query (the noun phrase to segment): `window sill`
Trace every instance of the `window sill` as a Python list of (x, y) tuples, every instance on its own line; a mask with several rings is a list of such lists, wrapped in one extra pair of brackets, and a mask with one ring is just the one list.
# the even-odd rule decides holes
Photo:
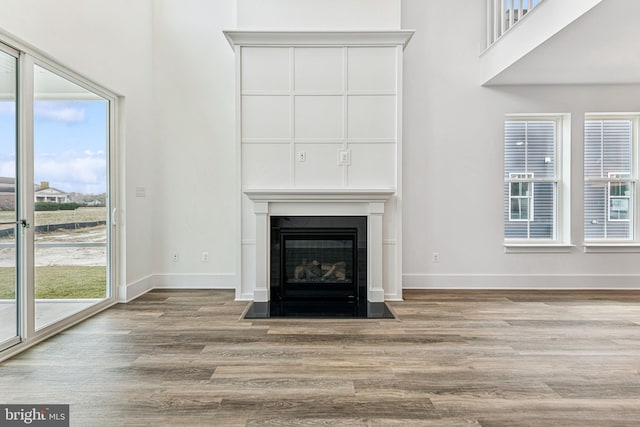
[(584, 242), (584, 252), (587, 253), (640, 253), (640, 242), (635, 241), (631, 242)]
[(571, 253), (576, 246), (571, 244), (559, 243), (506, 243), (504, 245), (504, 252), (508, 254), (513, 253)]

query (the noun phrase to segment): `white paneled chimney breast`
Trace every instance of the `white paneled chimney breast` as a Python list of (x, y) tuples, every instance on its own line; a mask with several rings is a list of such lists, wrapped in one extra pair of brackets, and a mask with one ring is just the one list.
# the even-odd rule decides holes
[(401, 183), (402, 66), (403, 50), (414, 32), (405, 30), (384, 31), (224, 31), (236, 54), (237, 120), (237, 139), (242, 221), (239, 236), (241, 247), (237, 298), (265, 302), (270, 300), (269, 221), (270, 216), (367, 216), (367, 301), (401, 300)]

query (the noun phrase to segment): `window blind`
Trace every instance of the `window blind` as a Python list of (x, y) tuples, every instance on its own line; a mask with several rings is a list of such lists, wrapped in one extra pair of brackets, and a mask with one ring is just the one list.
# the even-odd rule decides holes
[(633, 121), (628, 119), (605, 119), (603, 120), (584, 120), (584, 228), (585, 239), (631, 239), (633, 235), (633, 215), (635, 184), (632, 167), (632, 147)]
[[(557, 189), (558, 185), (557, 154), (557, 125), (555, 120), (505, 120), (504, 131), (504, 239), (556, 239), (557, 227)], [(514, 194), (514, 188), (526, 188), (530, 200), (524, 204), (522, 200), (524, 193)], [(513, 186), (517, 182), (524, 183), (524, 186)], [(529, 212), (522, 212), (522, 209), (529, 209)]]

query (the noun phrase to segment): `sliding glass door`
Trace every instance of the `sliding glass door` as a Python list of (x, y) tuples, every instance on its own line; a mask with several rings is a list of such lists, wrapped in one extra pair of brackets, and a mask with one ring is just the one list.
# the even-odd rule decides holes
[(85, 309), (109, 297), (108, 206), (109, 100), (42, 66), (34, 65), (33, 139), (34, 183), (34, 222), (33, 226), (35, 249), (34, 257), (35, 275), (35, 328), (40, 329)]
[(113, 141), (116, 98), (105, 90), (46, 58), (8, 47), (0, 42), (0, 359), (51, 335), (115, 302), (114, 233), (114, 152)]
[(20, 336), (18, 317), (19, 312), (18, 305), (19, 290), (17, 284), (17, 238), (20, 232), (18, 220), (16, 179), (17, 173), (17, 70), (18, 58), (16, 53), (0, 46), (0, 350), (19, 342)]

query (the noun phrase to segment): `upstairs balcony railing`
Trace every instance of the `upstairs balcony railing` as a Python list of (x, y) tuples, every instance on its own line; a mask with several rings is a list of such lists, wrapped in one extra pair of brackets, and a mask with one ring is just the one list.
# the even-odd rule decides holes
[(546, 0), (487, 0), (487, 15), (488, 23), (487, 46), (491, 45), (536, 7)]

